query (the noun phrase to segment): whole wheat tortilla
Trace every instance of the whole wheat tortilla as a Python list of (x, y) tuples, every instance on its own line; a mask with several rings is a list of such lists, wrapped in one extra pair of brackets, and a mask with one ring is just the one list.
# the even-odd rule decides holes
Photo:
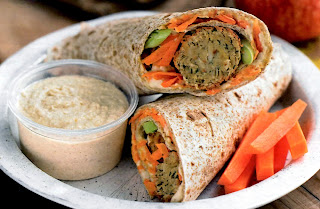
[[(202, 26), (217, 26), (228, 27), (247, 38), (250, 42), (254, 41), (253, 32), (253, 25), (256, 20), (261, 31), (259, 35), (263, 51), (259, 53), (256, 59), (252, 64), (259, 68), (263, 72), (271, 57), (272, 48), (272, 44), (269, 32), (265, 24), (254, 16), (245, 12), (231, 8), (208, 7), (187, 11), (188, 12), (163, 13), (155, 15), (136, 18), (130, 18), (111, 21), (101, 25), (94, 27), (87, 26), (82, 28), (80, 32), (76, 35), (68, 38), (59, 43), (48, 51), (47, 61), (61, 59), (83, 59), (94, 60), (114, 67), (123, 72), (133, 80), (140, 94), (150, 94), (159, 92), (166, 93), (188, 93), (200, 96), (206, 96), (206, 92), (189, 86), (176, 88), (174, 87), (164, 88), (160, 86), (151, 86), (146, 78), (140, 77), (147, 72), (141, 61), (141, 55), (144, 49), (145, 42), (153, 31), (160, 28), (169, 23), (172, 18), (177, 18), (187, 14), (196, 14), (200, 17), (208, 17), (212, 13), (228, 15), (233, 17), (237, 22), (242, 21), (248, 22), (248, 27), (245, 29), (236, 24), (232, 25), (216, 20), (195, 24), (188, 28), (186, 32)], [(251, 78), (243, 80), (240, 84), (233, 86), (228, 83), (223, 84), (222, 93), (243, 85), (255, 79), (258, 75)]]
[[(155, 108), (158, 112), (165, 120), (168, 127), (167, 130), (162, 130), (160, 124), (157, 125), (166, 137), (173, 136), (172, 140), (177, 148), (181, 169), (182, 174), (181, 192), (182, 196), (176, 195), (170, 201), (186, 201), (195, 200), (223, 166), (235, 150), (236, 145), (243, 136), (246, 130), (257, 114), (263, 110), (268, 110), (282, 94), (285, 90), (290, 82), (292, 69), (288, 59), (278, 44), (274, 49), (272, 59), (265, 72), (259, 76), (256, 80), (246, 85), (232, 91), (210, 97), (198, 97), (190, 95), (181, 95), (171, 96), (152, 103), (147, 104), (139, 108), (138, 111), (142, 111), (148, 108)], [(137, 121), (133, 121), (132, 132), (135, 137), (137, 132), (133, 127), (139, 129), (145, 120)], [(139, 170), (143, 181), (149, 176), (145, 174), (146, 170)]]

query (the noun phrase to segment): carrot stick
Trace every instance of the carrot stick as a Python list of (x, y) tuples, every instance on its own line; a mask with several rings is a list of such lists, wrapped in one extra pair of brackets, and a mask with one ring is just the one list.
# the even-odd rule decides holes
[(289, 145), (288, 144), (287, 139), (285, 136), (275, 145), (274, 150), (274, 173), (275, 173), (281, 170), (285, 165), (285, 164), (289, 149)]
[(187, 20), (181, 24), (179, 26), (175, 27), (175, 31), (178, 32), (182, 32), (197, 19), (198, 15), (194, 15), (194, 16)]
[(274, 147), (271, 148), (271, 149), (264, 153), (256, 155), (256, 177), (258, 181), (264, 180), (264, 179), (268, 178), (274, 174)]
[(260, 154), (265, 152), (271, 149), (282, 137), (286, 135), (289, 130), (293, 127), (300, 117), (307, 105), (306, 103), (299, 99), (293, 104), (289, 107), (268, 127), (252, 142), (248, 148), (248, 153), (255, 154)]
[(241, 174), (245, 169), (249, 162), (252, 157), (252, 154), (249, 154), (247, 151), (248, 146), (255, 140), (257, 136), (258, 136), (275, 120), (276, 116), (275, 114), (262, 111), (257, 117), (251, 125), (246, 133), (239, 146), (227, 167), (220, 178), (218, 182), (218, 184), (223, 185), (231, 184), (235, 182), (236, 180)]
[(286, 135), (287, 141), (289, 145), (290, 152), (292, 157), (292, 159), (296, 159), (302, 156), (306, 153), (308, 152), (308, 150), (306, 140), (304, 135), (301, 129), (299, 122), (296, 122), (294, 126)]
[(242, 173), (233, 184), (224, 185), (224, 189), (226, 194), (238, 191), (243, 189), (249, 186), (251, 180), (252, 180), (255, 168), (255, 157), (253, 156), (250, 160), (248, 164), (245, 168), (245, 169)]
[(154, 63), (155, 65), (160, 66), (169, 66), (171, 61), (172, 60), (175, 53), (176, 52), (179, 45), (184, 35), (184, 33), (181, 33), (181, 34), (171, 41), (165, 44), (171, 45), (170, 46), (163, 55), (161, 59)]
[(215, 17), (215, 18), (221, 21), (229, 24), (234, 25), (236, 24), (236, 22), (234, 18), (223, 14), (220, 14)]

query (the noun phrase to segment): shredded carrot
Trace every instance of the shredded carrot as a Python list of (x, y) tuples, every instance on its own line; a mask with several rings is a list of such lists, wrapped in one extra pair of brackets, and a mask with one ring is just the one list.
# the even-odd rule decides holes
[(179, 26), (175, 27), (175, 31), (178, 32), (182, 32), (186, 30), (189, 25), (190, 25), (197, 19), (198, 15), (195, 15), (189, 19), (181, 24)]
[(263, 51), (263, 48), (260, 40), (259, 35), (261, 31), (258, 20), (256, 18), (253, 24), (253, 36), (256, 44), (256, 48), (257, 48), (259, 52)]
[(274, 173), (275, 173), (279, 171), (283, 168), (284, 168), (285, 164), (289, 149), (289, 146), (286, 137), (284, 137), (275, 145), (274, 150)]
[(241, 27), (242, 28), (246, 29), (249, 25), (249, 23), (245, 20), (237, 20), (237, 25)]
[(229, 24), (234, 25), (236, 24), (236, 20), (232, 17), (225, 14), (220, 14), (215, 17), (215, 18), (221, 21)]
[(160, 151), (161, 149), (161, 151), (163, 158), (163, 159), (167, 158), (169, 154), (167, 146), (163, 143), (158, 143), (160, 144), (156, 144), (156, 146)]
[(150, 181), (151, 180), (145, 179), (144, 182), (143, 182), (150, 196), (154, 196), (156, 193), (156, 187), (155, 183)]
[(209, 95), (214, 95), (222, 91), (220, 90), (222, 89), (213, 88), (215, 89), (210, 89), (206, 91), (206, 94)]
[(167, 45), (167, 43), (171, 42), (172, 41), (179, 36), (179, 33), (175, 33), (177, 34), (170, 34), (161, 44), (162, 46)]
[(157, 150), (153, 152), (151, 156), (153, 158), (151, 159), (158, 160), (162, 158), (164, 159), (168, 157), (169, 153), (167, 148), (165, 144), (163, 143), (158, 143), (157, 145), (156, 143)]
[(166, 125), (167, 125), (165, 120), (162, 115), (161, 115), (157, 113), (158, 114), (151, 114), (150, 116), (157, 122), (162, 126), (160, 127), (166, 127)]
[(250, 65), (240, 71), (236, 76), (230, 80), (230, 84), (233, 86), (239, 85), (240, 84), (244, 81), (246, 80), (250, 80), (254, 78), (259, 74), (260, 74), (261, 70), (261, 69), (253, 65)]
[(151, 72), (148, 72), (142, 75), (142, 77), (153, 78), (157, 80), (159, 80), (169, 76), (170, 77), (174, 77), (181, 76), (181, 74), (180, 73), (172, 72), (155, 71), (149, 71)]
[(255, 154), (260, 154), (265, 152), (272, 148), (282, 137), (286, 135), (289, 130), (293, 127), (298, 120), (305, 109), (307, 105), (305, 102), (300, 99), (299, 99), (289, 107), (272, 123), (252, 142), (248, 148), (248, 152)]
[(218, 184), (223, 185), (231, 184), (235, 182), (236, 180), (241, 174), (245, 169), (249, 162), (252, 157), (252, 154), (248, 153), (247, 150), (248, 147), (256, 138), (258, 136), (275, 120), (276, 116), (275, 114), (262, 111), (256, 118), (250, 126), (239, 146), (227, 167), (220, 178), (218, 182)]
[(208, 15), (209, 18), (214, 18), (216, 16), (217, 12), (218, 11), (212, 10), (210, 11), (209, 11), (207, 15)]
[(180, 78), (177, 77), (173, 78), (166, 80), (162, 82), (161, 86), (165, 87), (169, 87), (176, 83), (179, 79)]
[(292, 157), (292, 159), (297, 159), (302, 156), (306, 153), (308, 152), (307, 143), (305, 137), (303, 133), (300, 125), (299, 122), (296, 122), (294, 126), (286, 135), (287, 141), (289, 145), (290, 152)]
[(226, 185), (224, 185), (224, 189), (226, 194), (227, 194), (238, 191), (244, 189), (249, 186), (251, 181), (252, 181), (255, 168), (255, 157), (253, 156), (248, 163), (244, 170), (234, 183)]
[(166, 45), (170, 45), (168, 49), (162, 54), (161, 59), (155, 62), (154, 64), (157, 66), (169, 66), (172, 59), (173, 59), (174, 55), (178, 48), (179, 44), (180, 44), (182, 39), (184, 35), (184, 33), (181, 33), (175, 38), (167, 43), (166, 44)]
[(186, 14), (181, 16), (173, 18), (169, 21), (169, 23), (168, 28), (171, 29), (173, 29), (184, 22), (192, 18), (193, 14)]
[(274, 147), (271, 148), (271, 149), (264, 153), (256, 155), (256, 177), (258, 181), (260, 181), (268, 178), (274, 174)]
[(131, 116), (131, 119), (129, 121), (129, 125), (131, 125), (133, 121), (134, 121), (139, 118), (142, 114), (142, 112), (140, 109), (139, 112), (138, 110), (132, 118)]
[(182, 176), (179, 172), (178, 174), (178, 178), (181, 183), (182, 181)]
[(154, 151), (151, 155), (151, 157), (153, 160), (157, 160), (161, 159), (162, 155), (161, 150), (158, 149)]
[(174, 29), (178, 32), (182, 32), (183, 31), (196, 20), (198, 16), (195, 14), (186, 14), (179, 17), (175, 18), (174, 18), (170, 20), (168, 26), (166, 26), (170, 29)]
[(142, 64), (143, 63), (147, 65), (153, 64), (154, 63), (160, 60), (162, 56), (170, 47), (169, 45), (164, 45), (166, 46), (161, 46), (156, 50), (153, 52), (148, 56), (142, 60)]
[(137, 144), (137, 149), (139, 149), (144, 146), (146, 145), (147, 141), (148, 140), (140, 140)]

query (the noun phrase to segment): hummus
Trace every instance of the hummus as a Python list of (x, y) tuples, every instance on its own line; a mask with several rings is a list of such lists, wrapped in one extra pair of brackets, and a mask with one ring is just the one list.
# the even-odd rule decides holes
[(42, 80), (28, 86), (23, 91), (20, 96), (19, 101), (21, 112), (27, 117), (37, 123), (45, 126), (62, 129), (57, 131), (60, 134), (52, 133), (47, 133), (39, 127), (34, 127), (18, 122), (21, 146), (23, 153), (38, 167), (43, 171), (55, 178), (63, 180), (79, 180), (91, 178), (104, 174), (116, 166), (120, 160), (127, 126), (127, 120), (115, 127), (97, 132), (92, 132), (85, 130), (78, 135), (68, 135), (67, 129), (72, 130), (94, 128), (111, 122), (119, 118), (128, 109), (128, 102), (124, 94), (112, 84), (95, 78), (80, 76), (62, 76)]
[(90, 77), (71, 75), (73, 76), (65, 76), (48, 78), (35, 83), (27, 87), (21, 94), (19, 105), (22, 112), (25, 116), (37, 123), (49, 127), (74, 130), (77, 129), (85, 129), (98, 127), (116, 120), (128, 109), (128, 102), (124, 94), (110, 82), (106, 82), (95, 78)]

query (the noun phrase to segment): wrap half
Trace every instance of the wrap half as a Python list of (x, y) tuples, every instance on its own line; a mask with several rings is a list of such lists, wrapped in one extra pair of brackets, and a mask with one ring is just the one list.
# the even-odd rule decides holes
[(188, 93), (199, 96), (213, 95), (220, 92), (225, 92), (243, 85), (255, 79), (259, 74), (263, 72), (271, 57), (272, 44), (269, 32), (265, 24), (254, 16), (239, 10), (231, 8), (208, 7), (179, 13), (165, 13), (137, 18), (131, 18), (112, 21), (95, 27), (84, 26), (78, 34), (64, 40), (56, 46), (49, 50), (47, 60), (66, 59), (86, 59), (98, 61), (112, 66), (128, 75), (134, 82), (140, 94), (150, 94), (158, 92), (167, 93)]
[(264, 110), (268, 110), (281, 95), (287, 87), (291, 79), (291, 67), (280, 48), (276, 47), (272, 59), (265, 72), (252, 82), (235, 90), (222, 94), (218, 94), (213, 97), (197, 97), (190, 95), (177, 95), (144, 105), (140, 107), (130, 121), (132, 134), (132, 156), (140, 174), (143, 182), (151, 197), (157, 197), (161, 200), (175, 202), (195, 200), (223, 166), (235, 150), (237, 144), (257, 114)]

